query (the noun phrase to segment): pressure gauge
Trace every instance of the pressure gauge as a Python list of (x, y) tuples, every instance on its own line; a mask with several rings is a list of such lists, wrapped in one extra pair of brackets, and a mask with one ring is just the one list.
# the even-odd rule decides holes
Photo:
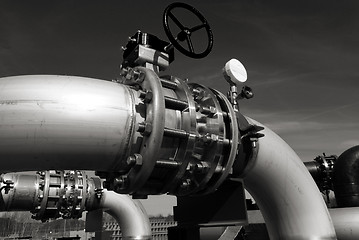
[(229, 84), (234, 85), (240, 84), (245, 82), (247, 79), (247, 72), (245, 68), (241, 62), (239, 60), (235, 59), (230, 59), (225, 65), (223, 69), (223, 73), (225, 78)]

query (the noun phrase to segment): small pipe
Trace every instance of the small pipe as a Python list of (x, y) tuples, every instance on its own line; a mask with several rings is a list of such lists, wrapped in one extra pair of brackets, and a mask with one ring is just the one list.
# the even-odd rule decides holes
[(304, 164), (309, 172), (313, 178), (316, 183), (322, 179), (322, 171), (320, 169), (320, 164), (318, 162), (314, 161), (309, 161), (311, 162), (304, 162)]
[(115, 218), (119, 225), (122, 232), (122, 239), (127, 240), (133, 239), (140, 240), (144, 240), (151, 239), (152, 235), (151, 232), (151, 228), (148, 216), (142, 204), (137, 200), (133, 200), (130, 196), (126, 195), (118, 194), (112, 191), (104, 190), (102, 194), (101, 199), (99, 204), (99, 208), (101, 208)]
[(39, 175), (8, 173), (1, 175), (2, 184), (0, 194), (0, 211), (30, 211), (34, 209), (34, 207), (40, 204), (40, 202), (38, 198), (39, 194)]
[[(244, 183), (245, 187), (255, 199), (264, 217), (268, 230), (271, 239), (336, 239), (336, 234), (326, 205), (313, 179), (301, 160), (291, 148), (277, 135), (266, 127), (262, 132), (265, 136), (258, 140), (258, 149), (257, 156), (251, 159), (245, 169), (243, 175)], [(247, 119), (250, 123), (262, 126), (263, 125), (251, 119)]]

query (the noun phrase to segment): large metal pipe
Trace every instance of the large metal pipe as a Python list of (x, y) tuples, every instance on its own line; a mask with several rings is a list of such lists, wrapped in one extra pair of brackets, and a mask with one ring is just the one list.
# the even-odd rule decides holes
[(135, 116), (135, 104), (134, 91), (124, 85), (113, 82), (81, 77), (45, 75), (31, 75), (27, 76), (6, 77), (0, 79), (0, 87), (1, 91), (0, 98), (0, 146), (1, 172), (56, 169), (78, 169), (104, 171), (119, 169), (119, 159), (127, 159), (122, 155), (127, 154), (136, 148), (136, 143), (131, 142), (134, 133), (135, 117), (141, 119), (139, 115)]
[[(322, 197), (313, 179), (306, 168), (303, 163), (292, 149), (277, 135), (266, 127), (262, 133), (266, 135), (259, 139), (259, 143), (257, 152), (257, 156), (253, 156), (243, 174), (244, 182), (246, 188), (256, 201), (264, 217), (268, 230), (271, 239), (336, 239), (336, 236), (332, 221)], [(247, 119), (252, 123), (263, 127), (263, 125), (251, 119)]]

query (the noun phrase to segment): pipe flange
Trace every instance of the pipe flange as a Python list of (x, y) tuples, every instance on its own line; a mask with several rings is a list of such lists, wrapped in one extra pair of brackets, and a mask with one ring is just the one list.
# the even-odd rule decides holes
[(155, 72), (144, 67), (136, 67), (133, 71), (139, 72), (139, 76), (145, 76), (138, 79), (142, 81), (135, 81), (138, 86), (143, 90), (151, 93), (151, 98), (145, 102), (146, 108), (146, 121), (147, 125), (151, 125), (150, 129), (147, 134), (144, 134), (141, 145), (140, 150), (138, 154), (146, 158), (141, 165), (134, 165), (126, 175), (127, 182), (123, 185), (122, 181), (118, 187), (118, 181), (113, 181), (114, 189), (120, 193), (128, 193), (133, 194), (143, 186), (151, 175), (156, 163), (155, 159), (161, 147), (165, 125), (165, 107), (164, 94), (163, 96), (161, 81)]
[(39, 202), (35, 209), (31, 211), (33, 213), (32, 218), (37, 220), (46, 221), (50, 219), (55, 219), (60, 217), (65, 218), (80, 218), (85, 209), (87, 189), (87, 175), (80, 171), (70, 171), (65, 173), (64, 171), (50, 171), (37, 172), (40, 176), (39, 183), (39, 193), (38, 198)]
[(65, 193), (63, 196), (65, 204), (62, 205), (60, 210), (62, 218), (80, 218), (85, 208), (87, 189), (87, 176), (80, 171), (70, 171), (65, 174)]
[(190, 161), (185, 173), (182, 178), (182, 185), (176, 194), (181, 196), (186, 195), (192, 195), (203, 190), (207, 189), (209, 182), (216, 172), (221, 171), (223, 158), (222, 153), (224, 145), (225, 133), (225, 129), (222, 108), (215, 94), (211, 90), (204, 86), (199, 84), (191, 83), (189, 86), (192, 93), (200, 92), (198, 95), (192, 96), (195, 102), (197, 111), (196, 116), (196, 129), (197, 137), (192, 149), (192, 156), (189, 157)]
[(194, 153), (193, 154), (193, 150), (196, 140), (198, 136), (197, 132), (196, 111), (196, 106), (193, 100), (192, 93), (187, 84), (182, 80), (174, 77), (170, 80), (177, 85), (175, 92), (179, 100), (186, 102), (187, 107), (181, 111), (182, 118), (181, 119), (181, 130), (188, 133), (186, 137), (180, 141), (179, 141), (177, 150), (172, 162), (179, 163), (173, 173), (173, 181), (167, 181), (163, 188), (162, 192), (164, 193), (168, 192), (172, 194), (177, 194), (178, 188), (182, 184), (183, 180), (183, 176), (187, 170), (190, 163), (191, 157)]
[(44, 171), (42, 172), (37, 172), (40, 176), (39, 189), (40, 189), (38, 198), (40, 203), (32, 212), (33, 213), (32, 218), (37, 220), (46, 221), (49, 219), (54, 219), (60, 217), (60, 211), (63, 199), (62, 196), (64, 192), (64, 171)]
[(218, 189), (218, 188), (233, 170), (232, 167), (236, 159), (239, 144), (240, 134), (238, 129), (238, 125), (236, 115), (229, 100), (220, 92), (216, 90), (212, 89), (212, 90), (216, 95), (221, 105), (222, 110), (229, 115), (223, 118), (224, 123), (226, 131), (225, 138), (229, 139), (229, 143), (228, 147), (223, 150), (223, 156), (224, 154), (221, 170), (213, 176), (209, 183), (209, 186), (200, 194), (207, 194), (213, 192)]

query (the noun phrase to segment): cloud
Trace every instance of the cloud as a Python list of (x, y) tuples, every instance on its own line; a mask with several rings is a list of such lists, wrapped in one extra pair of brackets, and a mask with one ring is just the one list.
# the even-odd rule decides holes
[(302, 160), (311, 160), (316, 156), (324, 152), (328, 154), (334, 154), (339, 155), (348, 148), (359, 144), (359, 123), (357, 120), (356, 107), (354, 106), (348, 109), (342, 108), (336, 109), (335, 107), (329, 108), (325, 112), (318, 112), (317, 115), (315, 111), (302, 109), (303, 110), (279, 111), (271, 111), (267, 109), (247, 109), (248, 113), (247, 115), (265, 125), (275, 132), (280, 136), (295, 150)]
[[(351, 103), (342, 105), (340, 106), (334, 106), (328, 109), (321, 111), (319, 111), (311, 115), (307, 116), (303, 116), (301, 119), (302, 121), (305, 120), (316, 118), (321, 117), (319, 116), (327, 115), (333, 113), (341, 111), (339, 110), (344, 110), (348, 108), (349, 109), (354, 107), (358, 105), (359, 105), (359, 101), (358, 101)], [(356, 115), (355, 112), (353, 112), (351, 113)]]
[(323, 130), (326, 126), (322, 123), (314, 122), (309, 122), (301, 121), (303, 122), (297, 121), (277, 121), (279, 122), (275, 122), (267, 123), (267, 127), (268, 127), (275, 132), (279, 134), (284, 133), (292, 133), (308, 131), (319, 131)]

